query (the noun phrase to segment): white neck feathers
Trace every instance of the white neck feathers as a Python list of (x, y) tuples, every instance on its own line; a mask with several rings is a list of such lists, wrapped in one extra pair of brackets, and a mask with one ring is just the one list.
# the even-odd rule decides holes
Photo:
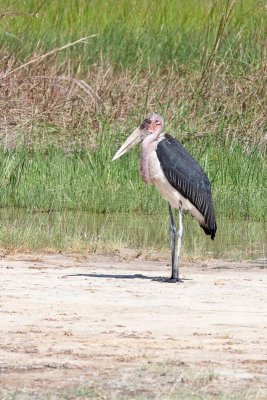
[(141, 149), (140, 168), (140, 172), (143, 179), (146, 183), (151, 183), (152, 181), (150, 176), (149, 167), (149, 158), (152, 151), (154, 151), (157, 145), (158, 140), (160, 133), (161, 132), (157, 131), (147, 136), (143, 141), (141, 145)]

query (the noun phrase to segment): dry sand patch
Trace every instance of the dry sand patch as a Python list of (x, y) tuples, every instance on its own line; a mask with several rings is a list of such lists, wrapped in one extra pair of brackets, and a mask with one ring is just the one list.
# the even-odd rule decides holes
[(164, 260), (155, 261), (138, 259), (126, 260), (121, 257), (110, 256), (81, 256), (73, 254), (19, 254), (3, 257), (0, 263), (1, 316), (0, 333), (0, 376), (2, 393), (10, 393), (16, 389), (42, 393), (61, 390), (68, 390), (86, 385), (93, 390), (92, 398), (104, 398), (106, 392), (136, 398), (140, 396), (163, 398), (165, 394), (175, 393), (182, 385), (189, 386), (190, 374), (196, 375), (211, 396), (216, 396), (216, 391), (252, 389), (259, 390), (259, 398), (267, 398), (267, 317), (266, 296), (267, 290), (266, 269), (263, 263), (234, 263), (217, 260), (191, 263), (185, 261), (180, 272), (185, 282), (177, 284), (163, 282), (160, 277), (168, 277), (170, 268)]

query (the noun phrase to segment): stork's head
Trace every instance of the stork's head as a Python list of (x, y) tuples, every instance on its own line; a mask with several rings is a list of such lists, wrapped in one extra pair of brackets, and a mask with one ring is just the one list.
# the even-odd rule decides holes
[(145, 118), (141, 125), (131, 134), (117, 152), (113, 158), (113, 161), (117, 159), (127, 152), (133, 147), (137, 144), (144, 140), (147, 136), (152, 135), (155, 140), (156, 140), (162, 131), (164, 124), (164, 120), (160, 115), (153, 113)]
[(162, 117), (160, 115), (153, 113), (144, 119), (143, 123), (140, 125), (139, 129), (142, 131), (148, 132), (148, 134), (151, 133), (155, 133), (153, 132), (159, 131), (159, 134), (162, 130), (164, 125), (164, 121)]

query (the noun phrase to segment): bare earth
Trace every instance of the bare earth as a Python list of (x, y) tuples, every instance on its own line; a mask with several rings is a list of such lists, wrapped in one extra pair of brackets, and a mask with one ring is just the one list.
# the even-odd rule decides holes
[(222, 393), (250, 393), (260, 399), (267, 399), (267, 293), (266, 264), (262, 263), (233, 263), (219, 260), (196, 262), (182, 262), (181, 274), (184, 281), (178, 284), (164, 282), (160, 277), (169, 277), (170, 268), (165, 259), (145, 260), (131, 256), (102, 256), (69, 254), (17, 254), (2, 257), (0, 263), (0, 392), (3, 398), (9, 398), (15, 390), (38, 397), (53, 393), (60, 397), (78, 398), (77, 388), (83, 388), (85, 398), (170, 398), (178, 393), (178, 399), (193, 393), (209, 398), (215, 398)]

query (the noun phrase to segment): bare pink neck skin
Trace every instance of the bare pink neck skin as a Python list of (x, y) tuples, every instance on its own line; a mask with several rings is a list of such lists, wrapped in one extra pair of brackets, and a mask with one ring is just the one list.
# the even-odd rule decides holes
[(142, 141), (141, 146), (140, 170), (141, 175), (143, 179), (146, 183), (152, 183), (149, 170), (149, 157), (152, 151), (155, 150), (157, 144), (157, 140), (159, 136), (161, 129), (161, 128), (154, 132), (154, 133), (150, 134)]

